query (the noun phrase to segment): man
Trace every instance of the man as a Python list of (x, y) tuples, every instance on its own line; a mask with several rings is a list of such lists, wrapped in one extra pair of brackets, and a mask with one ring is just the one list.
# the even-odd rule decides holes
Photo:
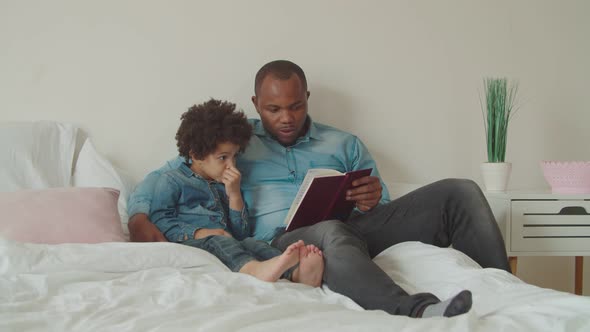
[[(471, 306), (471, 292), (464, 291), (444, 302), (429, 293), (409, 295), (372, 261), (373, 257), (392, 245), (406, 241), (418, 241), (443, 247), (452, 246), (468, 255), (482, 266), (510, 270), (501, 235), (492, 213), (480, 189), (473, 181), (452, 179), (443, 180), (421, 188), (389, 203), (389, 195), (380, 178), (375, 163), (366, 148), (357, 137), (334, 128), (313, 122), (308, 114), (308, 99), (310, 95), (303, 70), (291, 61), (277, 60), (264, 65), (256, 75), (253, 102), (261, 120), (251, 120), (254, 130), (254, 136), (245, 152), (237, 161), (242, 173), (244, 198), (249, 208), (256, 238), (269, 241), (281, 250), (300, 239), (323, 250), (325, 261), (324, 281), (332, 290), (348, 296), (366, 309), (381, 309), (393, 314), (415, 317), (452, 316), (467, 312)], [(285, 233), (282, 222), (306, 173), (309, 168), (332, 168), (343, 172), (373, 167), (373, 175), (356, 180), (346, 198), (355, 201), (357, 210), (345, 222), (331, 220)], [(131, 236), (133, 241), (160, 241), (165, 239), (147, 219), (154, 183), (161, 172), (183, 161), (177, 158), (159, 170), (149, 174), (130, 199), (129, 206)]]

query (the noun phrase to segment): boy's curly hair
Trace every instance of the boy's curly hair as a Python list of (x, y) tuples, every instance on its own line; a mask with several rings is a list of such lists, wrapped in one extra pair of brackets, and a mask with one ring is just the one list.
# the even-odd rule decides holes
[(245, 150), (253, 131), (252, 126), (247, 122), (247, 118), (242, 111), (235, 111), (236, 105), (230, 102), (217, 100), (213, 98), (202, 104), (194, 105), (186, 112), (181, 115), (181, 124), (175, 136), (177, 143), (179, 154), (185, 158), (187, 162), (191, 159), (191, 152), (196, 159), (201, 160), (215, 151), (218, 144), (228, 142), (239, 145), (241, 153)]

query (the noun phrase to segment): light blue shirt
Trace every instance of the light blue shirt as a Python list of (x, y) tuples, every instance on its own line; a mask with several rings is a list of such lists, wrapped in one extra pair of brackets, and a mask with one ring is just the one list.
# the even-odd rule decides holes
[(194, 238), (194, 233), (201, 228), (214, 229), (223, 229), (232, 234), (234, 238), (241, 240), (250, 236), (250, 230), (246, 206), (240, 211), (232, 210), (229, 206), (229, 201), (225, 191), (225, 184), (213, 181), (208, 181), (192, 171), (187, 163), (182, 163), (175, 169), (166, 171), (159, 178), (155, 187), (149, 217), (170, 242), (181, 242)]
[[(242, 174), (242, 190), (245, 202), (248, 207), (250, 225), (253, 229), (253, 236), (259, 240), (270, 241), (285, 228), (284, 220), (292, 202), (309, 168), (329, 168), (344, 172), (369, 168), (373, 168), (372, 175), (380, 177), (375, 163), (367, 149), (358, 137), (332, 127), (314, 122), (309, 118), (311, 122), (308, 132), (297, 140), (292, 146), (284, 147), (267, 132), (259, 119), (250, 119), (249, 122), (253, 125), (254, 133), (245, 152), (238, 157), (237, 166)], [(161, 168), (149, 174), (130, 197), (128, 205), (130, 217), (138, 213), (148, 214), (156, 181), (162, 173), (184, 162), (184, 158), (178, 157), (169, 161)], [(383, 188), (381, 203), (389, 202), (389, 194), (382, 180), (380, 180)]]

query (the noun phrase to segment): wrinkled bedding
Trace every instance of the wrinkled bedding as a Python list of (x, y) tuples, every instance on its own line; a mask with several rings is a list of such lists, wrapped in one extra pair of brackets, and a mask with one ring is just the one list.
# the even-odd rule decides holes
[(374, 259), (395, 280), (410, 293), (427, 291), (445, 299), (466, 287), (474, 294), (474, 308), (467, 314), (452, 318), (415, 319), (389, 315), (382, 311), (366, 311), (346, 297), (325, 288), (314, 288), (285, 281), (266, 283), (247, 275), (231, 272), (209, 253), (191, 247), (168, 243), (120, 243), (41, 245), (18, 243), (0, 239), (0, 331), (283, 331), (417, 331), (432, 330), (467, 331), (590, 331), (590, 298), (536, 287), (525, 283), (508, 273), (494, 269), (483, 269), (466, 256), (452, 249), (442, 249), (415, 242), (403, 243), (390, 248)]

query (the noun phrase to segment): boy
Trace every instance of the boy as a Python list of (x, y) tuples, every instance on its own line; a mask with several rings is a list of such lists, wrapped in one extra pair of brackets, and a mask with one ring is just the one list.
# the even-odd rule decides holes
[(262, 280), (273, 282), (280, 278), (284, 278), (316, 287), (321, 285), (324, 265), (322, 253), (317, 247), (298, 241), (288, 246), (283, 253), (265, 242), (249, 237), (251, 229), (248, 220), (248, 214), (240, 189), (241, 174), (235, 165), (237, 153), (243, 152), (252, 134), (252, 128), (243, 113), (235, 111), (235, 104), (212, 99), (202, 104), (193, 106), (180, 117), (182, 121), (176, 135), (179, 154), (187, 160), (177, 168), (163, 174), (157, 182), (150, 212), (150, 218), (169, 241), (181, 243), (206, 250), (216, 256), (233, 271), (252, 275)]

